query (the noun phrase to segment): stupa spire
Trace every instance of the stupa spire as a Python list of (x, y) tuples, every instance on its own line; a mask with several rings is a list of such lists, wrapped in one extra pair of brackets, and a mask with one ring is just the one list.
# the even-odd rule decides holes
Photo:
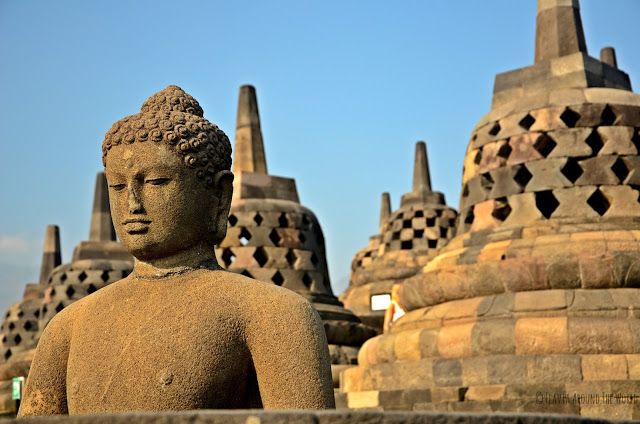
[(431, 183), (427, 157), (426, 144), (423, 140), (416, 143), (414, 163), (413, 183), (413, 187), (412, 189), (414, 193), (427, 192), (432, 192)]
[(43, 246), (43, 251), (39, 282), (42, 286), (47, 283), (47, 279), (53, 269), (62, 263), (61, 258), (59, 227), (56, 225), (47, 225)]
[(380, 219), (379, 224), (381, 228), (391, 214), (391, 205), (390, 194), (387, 192), (383, 192), (381, 197), (380, 214)]
[(587, 48), (580, 13), (579, 0), (538, 0), (536, 28), (535, 63), (539, 63), (548, 60), (580, 52), (587, 53)]
[(110, 208), (107, 183), (106, 178), (103, 172), (99, 172), (96, 177), (93, 207), (90, 228), (89, 240), (94, 241), (116, 241), (115, 230), (113, 226)]
[(609, 65), (617, 69), (618, 67), (616, 53), (614, 48), (612, 47), (605, 47), (601, 49), (600, 54), (600, 61)]
[(256, 89), (250, 85), (242, 85), (240, 88), (237, 115), (235, 149), (233, 165), (233, 172), (237, 173), (241, 171), (263, 174), (267, 174), (267, 167), (257, 101)]

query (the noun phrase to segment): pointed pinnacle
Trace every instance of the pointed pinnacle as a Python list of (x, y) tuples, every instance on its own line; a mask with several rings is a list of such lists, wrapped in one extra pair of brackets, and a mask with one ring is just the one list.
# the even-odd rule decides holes
[(233, 172), (235, 173), (240, 171), (267, 174), (267, 167), (262, 135), (258, 108), (256, 91), (254, 87), (250, 85), (244, 85), (240, 87), (238, 104), (236, 129), (235, 152), (233, 164)]
[(578, 0), (538, 0), (538, 8), (536, 24), (535, 64), (548, 60), (580, 52), (587, 53), (587, 48), (581, 20)]
[(609, 65), (617, 69), (618, 68), (617, 61), (616, 53), (614, 48), (612, 47), (605, 47), (601, 49), (600, 54), (600, 61)]
[(390, 194), (387, 192), (383, 192), (381, 197), (380, 214), (380, 219), (379, 224), (381, 228), (391, 214), (391, 205)]
[(96, 177), (93, 207), (90, 228), (89, 240), (94, 241), (116, 241), (116, 236), (112, 221), (108, 192), (108, 188), (106, 178), (103, 172), (99, 172)]
[(59, 227), (56, 225), (47, 225), (43, 246), (43, 253), (42, 257), (39, 282), (41, 285), (45, 285), (50, 274), (53, 269), (62, 263), (61, 258)]
[(424, 192), (432, 192), (431, 183), (426, 148), (426, 144), (423, 140), (416, 143), (414, 164), (413, 183), (413, 187), (412, 191), (415, 193)]

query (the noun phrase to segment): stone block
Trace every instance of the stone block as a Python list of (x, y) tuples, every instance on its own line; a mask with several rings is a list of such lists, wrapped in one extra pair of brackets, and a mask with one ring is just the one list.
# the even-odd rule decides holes
[(640, 215), (640, 204), (636, 201), (628, 201), (631, 199), (637, 199), (639, 194), (638, 190), (626, 185), (619, 185), (617, 186), (602, 186), (600, 189), (608, 201), (610, 205), (605, 214), (606, 217), (626, 217), (624, 216), (635, 217)]
[(500, 273), (504, 287), (508, 290), (514, 292), (519, 292), (531, 290), (544, 290), (549, 288), (548, 281), (545, 274), (546, 270), (543, 263), (538, 260), (528, 257), (523, 256), (504, 260), (499, 263)]
[(609, 290), (575, 290), (573, 301), (569, 307), (569, 311), (573, 312), (576, 311), (592, 311), (613, 310), (617, 308), (614, 303)]
[(525, 225), (538, 219), (542, 218), (541, 212), (537, 209), (535, 197), (534, 193), (529, 192), (529, 193), (516, 194), (508, 198), (509, 204), (512, 209), (512, 211), (504, 222), (504, 225)]
[(379, 400), (379, 391), (361, 391), (359, 392), (351, 392), (347, 393), (347, 404), (348, 408), (352, 409), (369, 408), (377, 407), (380, 405)]
[(396, 335), (387, 333), (377, 337), (379, 337), (379, 341), (377, 345), (377, 351), (376, 355), (377, 363), (391, 362), (395, 360), (395, 341)]
[(517, 183), (514, 178), (516, 171), (516, 167), (502, 167), (492, 171), (491, 175), (494, 181), (493, 186), (489, 195), (490, 198), (497, 198), (514, 195), (522, 192), (524, 188)]
[(509, 144), (512, 150), (507, 161), (508, 165), (514, 165), (522, 163), (527, 163), (543, 158), (543, 156), (533, 147), (537, 139), (542, 133), (530, 132), (511, 137)]
[(553, 194), (559, 204), (551, 216), (554, 218), (575, 218), (579, 217), (590, 218), (598, 218), (601, 216), (587, 203), (587, 199), (592, 195), (596, 188), (595, 186), (577, 186), (553, 190)]
[(381, 336), (377, 336), (370, 339), (365, 342), (362, 346), (358, 353), (358, 364), (363, 367), (377, 363), (377, 346), (380, 340)]
[(616, 185), (620, 183), (619, 179), (612, 170), (612, 166), (617, 159), (617, 156), (597, 156), (577, 161), (583, 172), (575, 182), (575, 184), (579, 186), (590, 185)]
[[(588, 256), (584, 256), (579, 258), (582, 287), (591, 289), (598, 288), (604, 288), (613, 287), (615, 282), (614, 265), (613, 258), (609, 257)], [(579, 241), (579, 239), (572, 237), (572, 241)]]
[(523, 357), (515, 355), (495, 355), (488, 357), (488, 363), (487, 361), (488, 384), (507, 384), (520, 382), (523, 376), (527, 375), (527, 360)]
[(566, 292), (565, 290), (546, 290), (542, 291), (519, 292), (515, 294), (513, 310), (515, 312), (554, 310), (564, 309), (567, 307)]
[(462, 367), (460, 359), (439, 359), (441, 358), (433, 360), (433, 378), (436, 385), (441, 387), (448, 386), (461, 386), (462, 382)]
[(579, 288), (581, 284), (579, 262), (571, 257), (558, 257), (548, 261), (547, 270), (547, 275), (551, 288), (556, 289), (568, 289)]
[(438, 346), (437, 342), (438, 336), (438, 331), (433, 329), (423, 329), (420, 335), (420, 339), (419, 344), (421, 350), (420, 354), (422, 358), (432, 357), (438, 355)]
[(397, 362), (390, 364), (391, 382), (387, 387), (394, 389), (424, 389), (434, 385), (433, 366), (431, 359), (426, 359), (414, 362)]
[(438, 351), (441, 356), (447, 358), (457, 358), (469, 356), (471, 353), (471, 336), (474, 325), (474, 323), (467, 323), (469, 324), (450, 325), (441, 328), (438, 335)]
[(472, 351), (474, 355), (503, 354), (511, 354), (515, 353), (515, 320), (508, 318), (497, 318), (494, 319), (477, 322), (473, 328), (472, 335)]
[(546, 107), (530, 112), (536, 121), (530, 128), (529, 130), (533, 132), (546, 132), (565, 127), (564, 123), (560, 120), (560, 116), (566, 107), (563, 106), (556, 107)]
[(463, 358), (461, 362), (462, 366), (462, 385), (466, 386), (479, 385), (485, 385), (488, 381), (488, 356), (473, 356), (475, 357)]
[(566, 164), (566, 158), (548, 158), (545, 160), (541, 160), (527, 163), (527, 168), (532, 175), (531, 179), (527, 185), (527, 191), (542, 191), (566, 187), (572, 184), (559, 170)]
[(463, 401), (466, 389), (458, 387), (436, 387), (431, 389), (431, 402), (435, 404), (440, 403), (456, 402)]
[(634, 338), (629, 325), (626, 319), (597, 318), (579, 317), (568, 317), (569, 342), (571, 352), (584, 354), (613, 353), (619, 354), (624, 353), (634, 353)]
[(504, 398), (506, 390), (506, 385), (502, 384), (498, 385), (494, 385), (474, 386), (469, 387), (465, 395), (465, 401), (469, 400), (473, 401), (496, 400)]
[(638, 152), (635, 146), (631, 141), (635, 130), (633, 127), (612, 126), (606, 127), (607, 126), (598, 128), (598, 132), (604, 144), (603, 148), (597, 153), (600, 155), (636, 155)]
[(504, 139), (496, 142), (489, 143), (483, 146), (481, 150), (481, 154), (480, 163), (478, 164), (477, 171), (479, 173), (483, 173), (491, 171), (504, 165), (506, 160), (506, 159), (498, 154), (500, 150), (507, 143)]
[(562, 89), (554, 90), (549, 93), (549, 103), (553, 106), (560, 106), (576, 104), (580, 104), (585, 102), (584, 90), (579, 88), (566, 88)]
[(344, 370), (341, 374), (340, 378), (340, 382), (341, 389), (345, 392), (360, 391), (362, 387), (362, 377), (364, 370), (363, 366), (361, 365), (357, 367), (352, 367)]
[(555, 130), (549, 133), (549, 136), (557, 143), (554, 149), (549, 153), (548, 158), (573, 157), (579, 157), (590, 156), (593, 150), (584, 142), (591, 133), (591, 128), (564, 128)]
[(627, 354), (626, 357), (627, 362), (628, 378), (631, 380), (640, 380), (640, 354)]
[(613, 355), (599, 354), (597, 355), (582, 355), (582, 374), (585, 381), (627, 380), (629, 375), (627, 367), (627, 360), (626, 355)]
[(580, 382), (582, 378), (581, 369), (581, 359), (579, 355), (542, 355), (529, 357), (527, 365), (528, 366), (527, 381), (534, 383), (542, 383), (553, 384), (559, 382), (567, 383), (568, 382)]
[(569, 352), (569, 339), (567, 329), (567, 317), (536, 317), (534, 318), (520, 318), (516, 320), (515, 329), (515, 346), (517, 354), (537, 354), (560, 353)]
[(634, 415), (638, 408), (633, 404), (621, 404), (617, 403), (611, 404), (604, 404), (600, 403), (598, 404), (589, 404), (581, 405), (580, 411), (582, 416), (587, 417), (599, 418), (603, 417), (614, 420), (623, 420), (638, 419), (638, 415)]
[(423, 330), (418, 329), (400, 332), (396, 335), (394, 348), (395, 354), (395, 358), (399, 361), (417, 361), (421, 359), (421, 334)]

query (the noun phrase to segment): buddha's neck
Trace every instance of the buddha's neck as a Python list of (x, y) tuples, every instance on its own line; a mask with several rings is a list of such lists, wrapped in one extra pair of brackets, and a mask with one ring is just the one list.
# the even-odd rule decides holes
[(215, 251), (206, 243), (202, 243), (172, 255), (157, 259), (144, 261), (136, 258), (133, 271), (133, 275), (138, 278), (145, 279), (160, 279), (183, 274), (200, 269), (204, 269), (217, 270), (222, 269), (217, 262), (215, 255)]

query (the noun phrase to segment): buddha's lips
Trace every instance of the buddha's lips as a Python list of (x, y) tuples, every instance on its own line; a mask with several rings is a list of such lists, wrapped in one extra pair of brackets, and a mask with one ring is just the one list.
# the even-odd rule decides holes
[(129, 218), (122, 221), (124, 226), (127, 233), (132, 234), (142, 234), (148, 232), (151, 220), (139, 218)]
[(123, 226), (124, 225), (129, 224), (147, 224), (151, 223), (151, 220), (147, 219), (139, 218), (129, 218), (122, 221)]

